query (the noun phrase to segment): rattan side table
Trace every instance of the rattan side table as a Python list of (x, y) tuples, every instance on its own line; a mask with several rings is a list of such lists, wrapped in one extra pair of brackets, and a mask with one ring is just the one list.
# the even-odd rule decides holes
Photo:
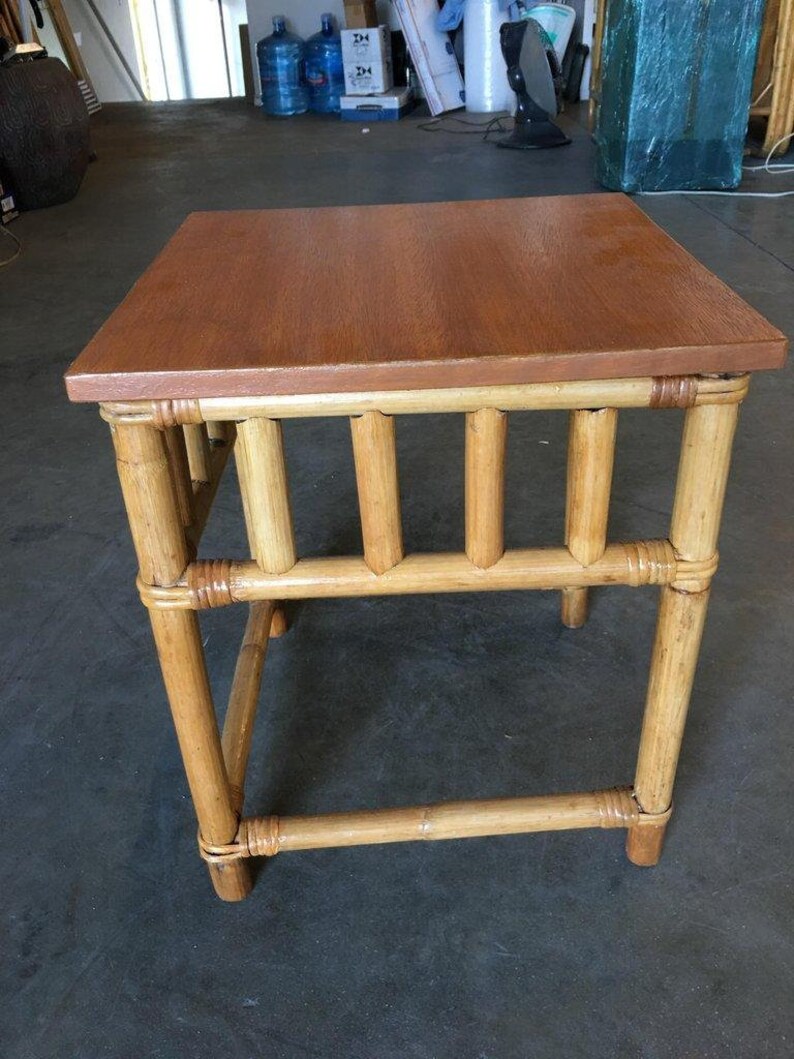
[[(657, 863), (671, 811), (674, 778), (717, 553), (717, 538), (738, 409), (753, 370), (780, 367), (786, 354), (785, 338), (657, 227), (624, 195), (368, 207), (192, 214), (66, 375), (71, 400), (98, 402), (110, 427), (139, 569), (138, 587), (150, 619), (200, 830), (199, 845), (219, 897), (238, 901), (251, 891), (248, 858), (299, 849), (594, 827), (628, 829), (628, 857), (639, 866)], [(242, 815), (245, 772), (268, 638), (285, 630), (281, 601), (329, 597), (519, 589), (561, 589), (563, 622), (573, 628), (585, 622), (589, 587), (610, 584), (660, 586), (660, 608), (634, 785), (605, 790), (287, 818)], [(360, 506), (363, 556), (297, 558), (280, 421), (305, 416), (349, 416)], [(465, 553), (404, 555), (394, 415), (465, 413)], [(608, 543), (607, 522), (618, 408), (685, 409), (675, 504), (667, 538)], [(564, 545), (505, 550), (503, 540), (504, 466), (509, 412), (527, 409), (567, 410), (570, 426)], [(218, 728), (203, 654), (198, 611), (247, 603), (249, 615), (222, 732)], [(199, 552), (200, 539), (227, 456), (234, 447), (251, 557), (205, 558)]]

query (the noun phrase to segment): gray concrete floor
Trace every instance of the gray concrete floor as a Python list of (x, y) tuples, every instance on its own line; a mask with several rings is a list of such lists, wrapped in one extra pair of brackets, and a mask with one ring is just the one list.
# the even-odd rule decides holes
[[(573, 193), (593, 190), (591, 143), (580, 126), (568, 150), (528, 155), (498, 151), (473, 137), (422, 133), (414, 120), (370, 130), (313, 119), (270, 124), (242, 103), (107, 107), (94, 121), (98, 160), (74, 202), (19, 219), (23, 255), (0, 275), (4, 436), (2, 482), (2, 776), (0, 1052), (9, 1059), (340, 1057), (347, 1059), (578, 1059), (582, 1057), (789, 1057), (794, 1049), (792, 966), (792, 399), (791, 371), (756, 378), (742, 418), (722, 540), (722, 556), (679, 774), (676, 812), (662, 864), (645, 872), (626, 863), (621, 832), (588, 832), (305, 853), (280, 857), (263, 869), (249, 901), (230, 907), (215, 900), (195, 851), (195, 826), (144, 615), (133, 589), (134, 566), (106, 430), (93, 408), (67, 404), (61, 373), (190, 210)], [(268, 660), (250, 784), (253, 811), (299, 812), (607, 786), (632, 780), (654, 617), (655, 592), (617, 588), (595, 594), (591, 622), (575, 634), (561, 628), (553, 593), (306, 603)], [(640, 200), (649, 214), (783, 330), (794, 332), (792, 201), (671, 197)], [(349, 438), (342, 420), (290, 424), (287, 440), (300, 547), (305, 553), (357, 550), (359, 541)], [(399, 432), (407, 543), (424, 549), (460, 547), (462, 538), (462, 423), (459, 417), (426, 417)], [(658, 536), (667, 532), (681, 414), (621, 413), (611, 535)], [(507, 540), (512, 544), (561, 540), (566, 416), (532, 413), (511, 420)], [(206, 619), (207, 652), (220, 702), (231, 676), (244, 614), (225, 610)], [(222, 490), (206, 544), (206, 554), (243, 552), (233, 479)], [(288, 277), (274, 277), (262, 300), (276, 299)], [(560, 290), (559, 312), (577, 312)], [(791, 185), (752, 176), (757, 187)]]

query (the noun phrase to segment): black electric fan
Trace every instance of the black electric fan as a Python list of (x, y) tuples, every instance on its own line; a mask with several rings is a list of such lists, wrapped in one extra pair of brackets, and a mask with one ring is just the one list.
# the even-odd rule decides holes
[(538, 22), (531, 19), (503, 24), (500, 28), (500, 44), (507, 68), (508, 81), (517, 98), (514, 128), (510, 135), (496, 142), (499, 147), (518, 149), (539, 149), (566, 145), (572, 142), (550, 118), (558, 113), (558, 87), (561, 83), (560, 69), (553, 47)]

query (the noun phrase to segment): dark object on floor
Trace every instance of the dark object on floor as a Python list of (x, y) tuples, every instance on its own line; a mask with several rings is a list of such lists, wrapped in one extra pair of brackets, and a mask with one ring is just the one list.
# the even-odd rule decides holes
[(507, 68), (508, 80), (517, 97), (514, 132), (496, 144), (501, 147), (520, 149), (535, 149), (568, 145), (571, 141), (549, 118), (558, 112), (557, 83), (559, 79), (559, 68), (553, 48), (547, 48), (544, 42), (541, 27), (532, 19), (520, 22), (503, 24), (500, 29), (500, 41)]
[(77, 193), (88, 165), (90, 151), (89, 114), (75, 78), (59, 59), (45, 58), (0, 68), (0, 108), (4, 116), (0, 128), (0, 169), (15, 189), (17, 205), (22, 211), (65, 203)]
[(575, 103), (580, 101), (580, 95), (585, 63), (590, 51), (588, 46), (578, 42), (574, 47), (569, 49), (566, 58), (564, 74), (564, 81), (563, 98), (566, 102)]

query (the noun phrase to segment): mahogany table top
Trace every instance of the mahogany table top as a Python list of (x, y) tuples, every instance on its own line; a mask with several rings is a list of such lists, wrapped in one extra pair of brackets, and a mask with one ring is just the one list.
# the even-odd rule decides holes
[(616, 194), (414, 204), (192, 213), (71, 367), (65, 379), (71, 400), (87, 401), (419, 389), (741, 371), (780, 367), (787, 351), (784, 336), (649, 219), (630, 199)]

